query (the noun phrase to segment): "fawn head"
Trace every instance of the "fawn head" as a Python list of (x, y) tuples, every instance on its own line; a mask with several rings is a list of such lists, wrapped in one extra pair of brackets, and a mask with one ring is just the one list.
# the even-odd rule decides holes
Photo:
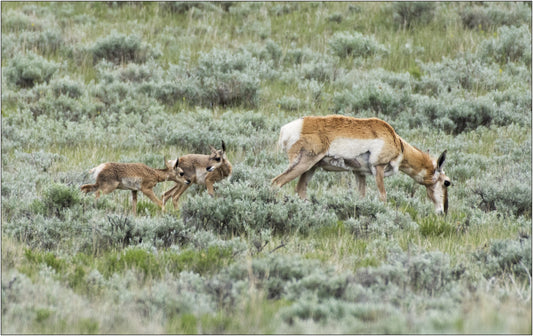
[(225, 153), (226, 149), (224, 141), (221, 142), (222, 148), (223, 149), (218, 150), (211, 146), (210, 145), (211, 153), (209, 156), (209, 160), (206, 169), (209, 173), (210, 172), (221, 166), (227, 159), (227, 158)]
[(165, 164), (169, 173), (168, 178), (166, 179), (182, 184), (190, 184), (191, 182), (190, 178), (186, 177), (184, 172), (179, 166), (179, 156), (176, 160), (175, 164), (173, 164), (171, 160), (167, 161), (165, 157), (164, 161), (165, 159)]

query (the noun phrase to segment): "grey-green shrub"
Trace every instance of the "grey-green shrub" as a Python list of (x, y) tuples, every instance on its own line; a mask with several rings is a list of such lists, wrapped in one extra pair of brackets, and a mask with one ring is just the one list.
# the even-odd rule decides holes
[(459, 12), (463, 25), (471, 29), (481, 29), (486, 31), (495, 27), (502, 26), (518, 26), (532, 22), (531, 21), (531, 11), (526, 3), (516, 2), (486, 2), (481, 4), (475, 3), (470, 3), (466, 6), (462, 7)]
[(220, 183), (221, 187), (217, 191), (217, 198), (211, 198), (205, 193), (191, 197), (183, 201), (181, 205), (181, 212), (184, 222), (198, 228), (211, 230), (226, 235), (238, 234), (243, 232), (270, 229), (275, 234), (283, 234), (293, 232), (307, 234), (311, 228), (320, 227), (335, 221), (336, 215), (323, 211), (318, 207), (305, 202), (295, 196), (287, 197), (282, 201), (278, 200), (274, 192), (266, 184), (252, 186), (246, 182), (235, 182), (231, 183)]
[(530, 26), (526, 25), (523, 25), (519, 27), (512, 27), (504, 26), (499, 28), (497, 32), (497, 37), (488, 39), (482, 42), (477, 52), (480, 57), (486, 60), (492, 60), (500, 64), (505, 64), (511, 62), (520, 62), (525, 65), (531, 65), (532, 56), (531, 55), (531, 35)]
[(126, 35), (113, 31), (97, 41), (88, 49), (92, 56), (95, 64), (102, 59), (104, 59), (119, 64), (132, 62), (141, 63), (145, 62), (151, 57), (158, 57), (160, 52), (149, 44), (142, 42), (139, 36), (135, 35)]
[(491, 241), (487, 246), (474, 252), (473, 257), (479, 264), (483, 265), (483, 273), (485, 277), (490, 278), (494, 276), (500, 276), (508, 274), (514, 276), (523, 281), (530, 281), (532, 273), (531, 264), (531, 238), (525, 239), (514, 240), (508, 239), (503, 240), (499, 239)]
[(344, 90), (339, 93), (335, 93), (333, 100), (334, 104), (334, 110), (338, 113), (348, 114), (357, 113), (360, 111), (369, 110), (374, 112), (377, 117), (385, 115), (393, 118), (404, 111), (411, 103), (411, 99), (407, 91), (399, 91), (395, 90), (387, 84), (369, 83), (371, 84), (354, 84), (350, 90)]
[(12, 84), (24, 88), (32, 87), (36, 84), (46, 82), (50, 80), (59, 67), (59, 66), (56, 62), (50, 61), (36, 54), (30, 52), (23, 56), (10, 59), (7, 66), (4, 71), (7, 81)]
[(437, 8), (438, 4), (434, 2), (418, 2), (406, 1), (404, 2), (396, 2), (392, 4), (393, 16), (394, 21), (398, 24), (402, 26), (410, 28), (417, 24), (426, 24), (430, 23), (433, 19), (435, 10)]
[(350, 56), (355, 57), (365, 57), (380, 54), (387, 54), (387, 49), (383, 45), (376, 41), (374, 37), (369, 37), (357, 32), (349, 33), (351, 32), (336, 32), (328, 42), (328, 44), (334, 55), (341, 57), (346, 57)]
[(202, 91), (202, 99), (208, 104), (213, 104), (227, 106), (241, 105), (248, 106), (255, 106), (258, 101), (259, 80), (261, 73), (261, 64), (247, 52), (232, 54), (225, 50), (218, 50), (214, 49), (209, 53), (200, 55), (198, 62), (198, 66), (195, 70), (196, 75), (200, 78)]
[(53, 92), (56, 98), (62, 95), (65, 95), (71, 98), (75, 99), (81, 97), (83, 93), (85, 88), (82, 82), (70, 79), (68, 76), (62, 78), (51, 81), (50, 85)]

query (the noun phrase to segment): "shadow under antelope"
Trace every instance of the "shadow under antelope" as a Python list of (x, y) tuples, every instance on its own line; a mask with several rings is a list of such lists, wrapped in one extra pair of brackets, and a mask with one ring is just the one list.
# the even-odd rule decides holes
[(132, 211), (136, 216), (137, 198), (137, 191), (141, 191), (164, 211), (164, 203), (156, 197), (153, 191), (153, 187), (158, 183), (166, 181), (173, 181), (177, 183), (187, 185), (191, 181), (184, 177), (184, 173), (182, 169), (178, 167), (179, 159), (172, 165), (165, 159), (166, 168), (160, 169), (154, 169), (142, 163), (117, 163), (111, 162), (103, 163), (89, 171), (96, 180), (96, 184), (85, 184), (80, 187), (81, 191), (85, 193), (94, 192), (97, 200), (100, 196), (100, 192), (105, 195), (117, 189), (124, 190), (131, 190), (133, 199), (132, 206)]
[(446, 156), (446, 149), (437, 159), (409, 144), (399, 136), (389, 124), (382, 120), (375, 118), (364, 119), (338, 115), (332, 115), (323, 117), (309, 116), (295, 120), (283, 126), (280, 131), (279, 146), (288, 153), (289, 163), (287, 170), (272, 180), (272, 185), (281, 187), (295, 178), (300, 177), (296, 189), (302, 199), (306, 198), (307, 185), (318, 167), (328, 171), (351, 171), (355, 174), (360, 194), (365, 195), (366, 184), (365, 175), (371, 175), (375, 177), (381, 200), (386, 202), (386, 192), (384, 186), (384, 177), (391, 176), (400, 170), (412, 178), (418, 183), (426, 187), (427, 195), (434, 203), (436, 213), (447, 213), (448, 207), (447, 187), (452, 184), (443, 169)]
[[(210, 196), (214, 196), (214, 183), (222, 180), (226, 178), (231, 178), (232, 170), (232, 166), (226, 155), (226, 147), (224, 141), (222, 141), (220, 151), (210, 145), (211, 155), (195, 154), (191, 154), (185, 155), (179, 158), (179, 166), (184, 172), (186, 177), (190, 179), (191, 183), (205, 185)], [(190, 184), (178, 184), (172, 188), (165, 192), (162, 198), (164, 205), (171, 197), (175, 209), (177, 209), (179, 199), (183, 193), (187, 190)]]

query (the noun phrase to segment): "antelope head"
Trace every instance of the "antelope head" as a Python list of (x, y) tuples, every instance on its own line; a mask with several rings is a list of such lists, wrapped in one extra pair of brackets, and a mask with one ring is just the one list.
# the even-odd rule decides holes
[(447, 214), (448, 208), (448, 198), (447, 189), (451, 184), (450, 178), (445, 175), (443, 168), (446, 157), (446, 149), (439, 157), (436, 164), (435, 170), (432, 179), (432, 183), (426, 185), (428, 197), (432, 200), (435, 205), (435, 210), (437, 214)]

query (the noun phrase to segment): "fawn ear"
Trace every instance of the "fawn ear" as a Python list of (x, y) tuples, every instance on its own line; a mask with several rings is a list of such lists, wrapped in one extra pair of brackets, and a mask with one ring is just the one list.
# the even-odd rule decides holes
[(223, 152), (226, 152), (226, 147), (224, 141), (223, 140), (221, 141), (222, 147)]
[(173, 169), (177, 169), (179, 162), (179, 156), (176, 160), (175, 164), (173, 168)]

